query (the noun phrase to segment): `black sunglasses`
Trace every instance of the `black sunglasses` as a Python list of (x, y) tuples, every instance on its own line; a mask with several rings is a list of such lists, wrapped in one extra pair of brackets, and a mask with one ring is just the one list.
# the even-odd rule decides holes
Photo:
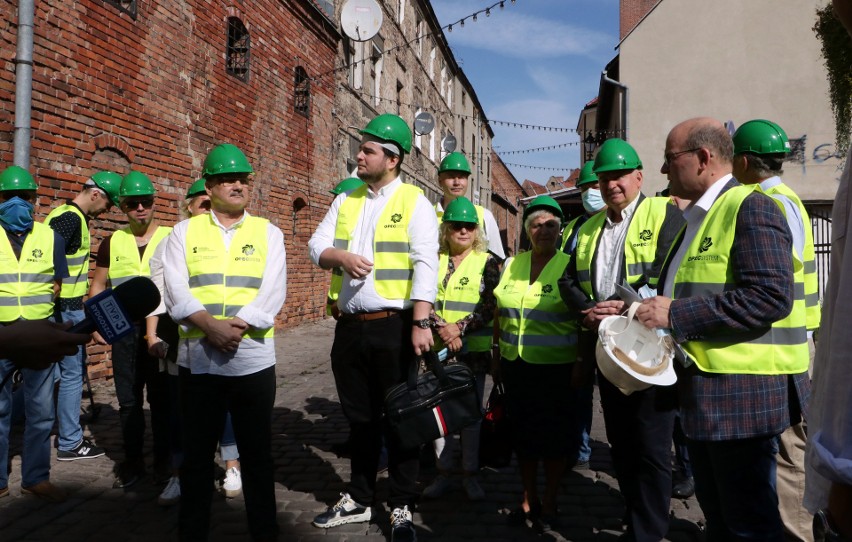
[(467, 229), (468, 231), (472, 231), (477, 228), (477, 224), (473, 223), (463, 222), (450, 222), (450, 227), (455, 231), (459, 231), (463, 229)]
[(123, 206), (127, 207), (129, 209), (136, 209), (140, 204), (145, 208), (151, 208), (154, 203), (154, 198), (147, 198), (145, 199), (128, 199), (123, 202)]

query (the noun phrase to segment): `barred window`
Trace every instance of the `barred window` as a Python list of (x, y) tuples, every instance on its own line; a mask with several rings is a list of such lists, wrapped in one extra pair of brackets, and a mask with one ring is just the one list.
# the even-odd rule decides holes
[(235, 17), (228, 17), (227, 32), (226, 72), (244, 81), (248, 81), (249, 76), (250, 56), (250, 36), (248, 30), (239, 18)]
[(294, 108), (297, 113), (305, 117), (309, 117), (310, 113), (310, 80), (306, 71), (300, 66), (295, 67), (294, 90)]
[(121, 11), (128, 14), (135, 20), (137, 16), (137, 0), (105, 0), (106, 3), (112, 5)]

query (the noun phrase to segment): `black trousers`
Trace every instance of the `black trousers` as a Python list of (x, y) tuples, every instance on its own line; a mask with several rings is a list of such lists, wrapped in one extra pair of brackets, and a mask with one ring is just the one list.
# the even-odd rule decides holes
[(253, 540), (273, 540), (278, 536), (271, 442), (271, 423), (276, 387), (274, 366), (246, 376), (232, 377), (204, 374), (192, 374), (189, 369), (179, 367), (180, 395), (182, 410), (184, 460), (181, 470), (181, 494), (179, 516), (179, 535), (181, 540), (207, 540), (209, 528), (214, 476), (214, 454), (223, 428), (226, 410), (230, 409), (235, 436), (240, 455), (242, 481), (249, 530)]
[(419, 448), (401, 450), (382, 417), (385, 394), (389, 387), (406, 380), (410, 363), (415, 362), (411, 340), (411, 311), (406, 311), (400, 315), (372, 321), (338, 320), (331, 355), (332, 366), (339, 398), (345, 415), (350, 423), (350, 440), (352, 445), (351, 476), (347, 491), (356, 502), (365, 505), (372, 505), (375, 497), (376, 478), (383, 437), (388, 450), (388, 464), (390, 484), (389, 508), (407, 506), (412, 509), (419, 494), (416, 485), (419, 467)]
[(144, 391), (147, 386), (147, 401), (150, 408), (155, 466), (168, 467), (170, 463), (169, 440), (169, 398), (166, 372), (159, 372), (159, 361), (148, 354), (147, 343), (144, 339), (144, 329), (136, 324), (132, 333), (113, 344), (112, 357), (115, 390), (119, 405), (119, 414), (126, 461), (141, 461), (143, 456), (144, 435), (146, 426), (143, 408), (144, 404)]
[(672, 435), (675, 415), (675, 391), (673, 386), (665, 387), (655, 386), (626, 396), (600, 374), (598, 379), (607, 437), (611, 445), (613, 464), (627, 510), (628, 530), (637, 542), (658, 541), (664, 538), (668, 532), (670, 503), (672, 487), (671, 458)]

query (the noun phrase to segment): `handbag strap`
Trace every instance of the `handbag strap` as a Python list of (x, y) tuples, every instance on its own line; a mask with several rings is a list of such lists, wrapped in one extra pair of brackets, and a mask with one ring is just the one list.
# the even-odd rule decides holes
[(417, 382), (421, 358), (427, 366), (427, 370), (431, 370), (437, 377), (442, 387), (449, 385), (448, 378), (444, 369), (443, 365), (439, 360), (436, 352), (430, 350), (418, 357), (410, 364), (407, 384), (409, 391), (413, 391), (417, 389)]

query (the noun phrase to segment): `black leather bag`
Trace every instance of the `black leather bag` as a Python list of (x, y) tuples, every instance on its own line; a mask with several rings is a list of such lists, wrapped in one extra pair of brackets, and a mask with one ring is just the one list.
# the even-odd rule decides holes
[(468, 367), (460, 363), (443, 366), (433, 351), (423, 356), (431, 369), (418, 376), (420, 363), (411, 363), (407, 381), (389, 389), (385, 397), (385, 411), (388, 422), (401, 447), (405, 449), (414, 448), (444, 436), (452, 434), (467, 426), (475, 423), (481, 419), (481, 399), (477, 394), (475, 377)]
[(503, 389), (501, 384), (495, 384), (489, 397), (483, 421), (480, 430), (479, 461), (481, 468), (501, 469), (510, 465), (513, 452), (509, 424), (506, 414), (506, 409)]

